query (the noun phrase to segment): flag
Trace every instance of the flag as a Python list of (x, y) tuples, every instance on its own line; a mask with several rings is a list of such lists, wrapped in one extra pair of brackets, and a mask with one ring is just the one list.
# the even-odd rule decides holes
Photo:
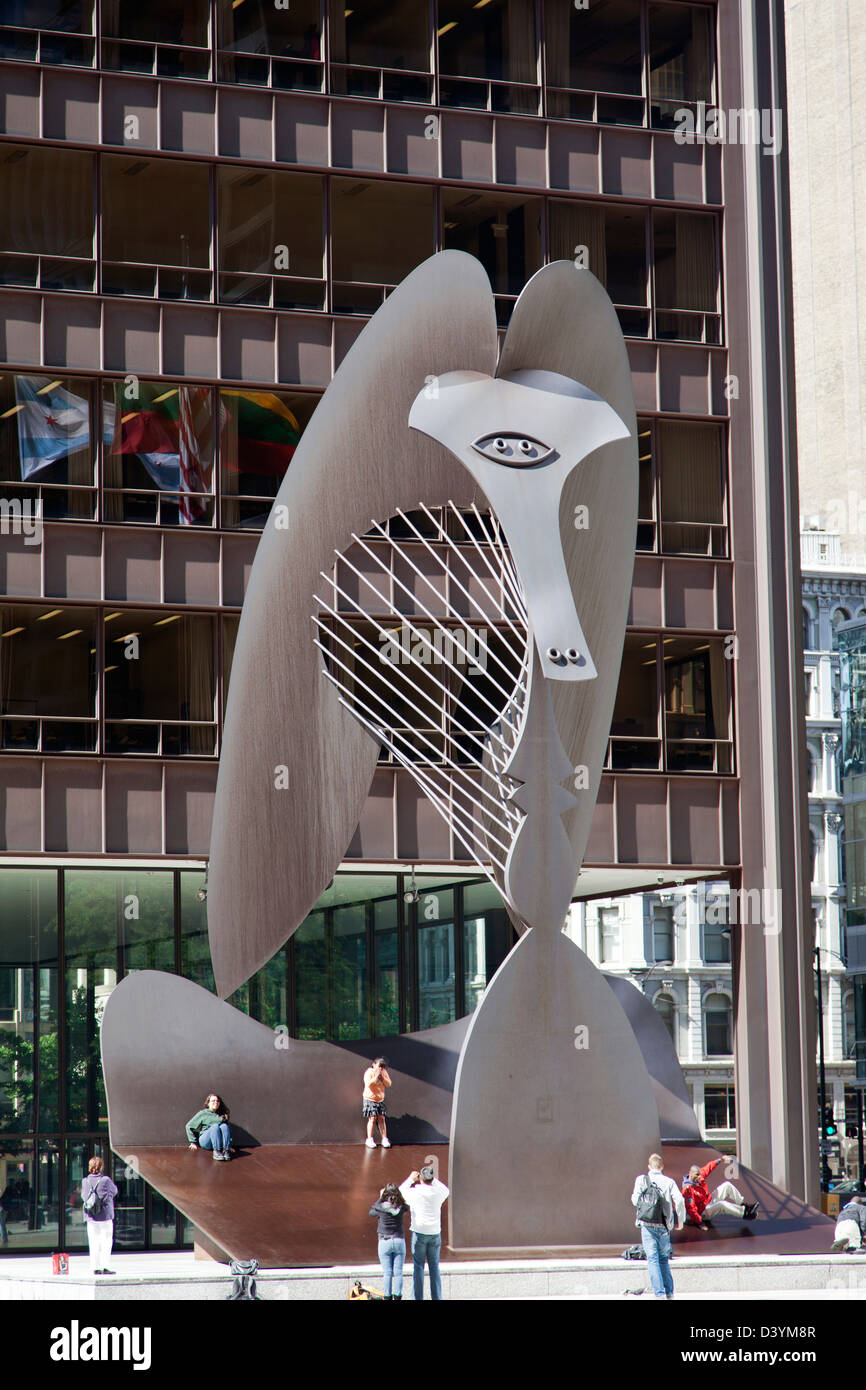
[(167, 387), (157, 383), (140, 383), (131, 402), (125, 386), (118, 386), (112, 453), (135, 455), (160, 490), (177, 494), (181, 524), (193, 524), (206, 514), (202, 501), (189, 494), (209, 494), (212, 489), (212, 464), (206, 461), (211, 430), (211, 393), (208, 387)]
[(286, 471), (300, 439), (300, 425), (288, 406), (274, 393), (223, 389), (220, 396), (237, 436), (237, 458), (228, 465), (234, 470), (264, 476), (282, 477)]
[(80, 450), (89, 448), (91, 441), (89, 401), (66, 390), (59, 381), (52, 381), (50, 377), (17, 375), (15, 379), (20, 464), (22, 481), (26, 481), (45, 468)]

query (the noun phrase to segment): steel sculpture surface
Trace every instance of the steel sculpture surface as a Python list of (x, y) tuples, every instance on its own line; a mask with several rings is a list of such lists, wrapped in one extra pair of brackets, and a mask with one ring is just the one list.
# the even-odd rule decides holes
[(653, 1087), (627, 1016), (601, 975), (561, 931), (586, 848), (617, 687), (634, 560), (638, 472), (635, 417), (628, 360), (615, 311), (599, 281), (567, 261), (547, 266), (530, 281), (516, 304), (498, 360), (494, 302), (485, 274), (473, 257), (445, 251), (418, 268), (376, 313), (344, 360), (307, 428), (274, 505), (254, 563), (235, 650), (212, 833), (207, 906), (217, 990), (224, 998), (264, 964), (302, 922), (334, 875), (358, 822), (382, 746), (409, 772), (477, 865), (495, 882), (525, 933), (487, 987), (461, 1046), (451, 1114), (451, 1244), (460, 1247), (513, 1247), (594, 1243), (621, 1229), (624, 1192), (660, 1137)]

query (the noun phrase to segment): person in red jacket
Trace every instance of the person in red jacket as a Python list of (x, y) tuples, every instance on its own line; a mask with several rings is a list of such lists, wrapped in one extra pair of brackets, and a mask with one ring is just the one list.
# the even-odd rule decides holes
[(695, 1225), (705, 1230), (716, 1215), (725, 1214), (748, 1220), (755, 1220), (759, 1206), (758, 1202), (748, 1203), (731, 1181), (725, 1181), (711, 1194), (706, 1179), (723, 1160), (719, 1158), (702, 1167), (693, 1164), (683, 1181), (682, 1191), (686, 1207), (686, 1224)]

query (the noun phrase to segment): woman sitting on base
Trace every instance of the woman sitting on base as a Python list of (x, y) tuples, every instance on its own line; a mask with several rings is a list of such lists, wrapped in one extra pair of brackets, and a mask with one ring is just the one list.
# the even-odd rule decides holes
[(214, 1160), (229, 1160), (231, 1156), (231, 1132), (229, 1124), (229, 1111), (218, 1094), (212, 1092), (206, 1099), (205, 1108), (196, 1113), (186, 1125), (186, 1133), (191, 1151), (199, 1147), (212, 1150)]

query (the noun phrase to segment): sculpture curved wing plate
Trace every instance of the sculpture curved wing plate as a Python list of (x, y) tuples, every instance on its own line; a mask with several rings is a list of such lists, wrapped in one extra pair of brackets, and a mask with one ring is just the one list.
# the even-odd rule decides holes
[(458, 366), (489, 374), (496, 368), (496, 323), (490, 285), (479, 261), (460, 252), (444, 252), (423, 264), (398, 287), (365, 328), (337, 372), (307, 428), (280, 489), (255, 558), (235, 648), (216, 795), (210, 854), (208, 902), (210, 945), (218, 991), (224, 998), (262, 966), (295, 930), (333, 877), (355, 830), (375, 769), (379, 745), (338, 699), (322, 675), (322, 659), (312, 640), (313, 595), (321, 590), (320, 572), (351, 545), (352, 533), (365, 534), (373, 516), (385, 521), (398, 507), (415, 508), (420, 498), (466, 505), (480, 496), (476, 483), (440, 445), (408, 430), (409, 409), (427, 379)]
[[(311, 639), (310, 617), (323, 570), (378, 518), (428, 504), (489, 502), (519, 553), (518, 573), (524, 584), (541, 674), (546, 677), (567, 768), (580, 768), (584, 783), (578, 795), (563, 802), (562, 822), (572, 844), (571, 865), (562, 863), (557, 901), (569, 898), (589, 833), (617, 681), (631, 576), (637, 505), (636, 429), (627, 356), (612, 305), (596, 278), (566, 261), (547, 266), (529, 281), (514, 310), (497, 376), (494, 302), (486, 276), (474, 257), (444, 251), (414, 271), (370, 321), (336, 374), (308, 427), (275, 502), (253, 566), (234, 656), (211, 839), (208, 909), (211, 950), (219, 993), (225, 997), (265, 963), (299, 925), (331, 879), (355, 830), (376, 766), (378, 743), (322, 677), (322, 659)], [(536, 470), (531, 491), (479, 451), (472, 422), (496, 430), (531, 416), (536, 401), (544, 405), (537, 433), (554, 427), (559, 469)], [(559, 635), (575, 661), (550, 660)]]

